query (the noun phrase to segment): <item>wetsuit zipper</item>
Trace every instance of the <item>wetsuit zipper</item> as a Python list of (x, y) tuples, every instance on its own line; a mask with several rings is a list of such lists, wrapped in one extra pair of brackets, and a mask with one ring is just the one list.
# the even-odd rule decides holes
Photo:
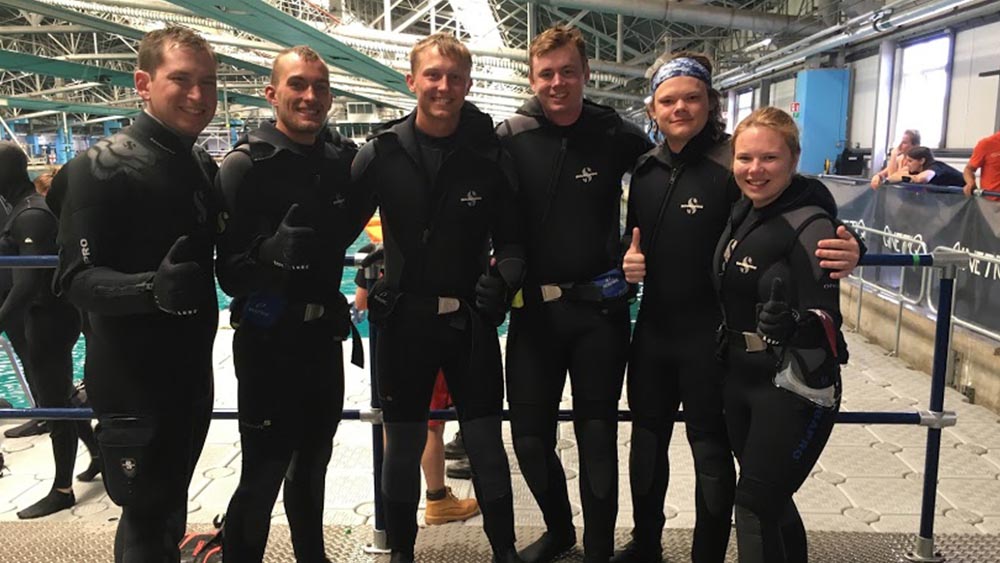
[(649, 242), (644, 254), (652, 256), (654, 248), (660, 233), (662, 224), (666, 209), (669, 203), (677, 181), (683, 168), (683, 163), (672, 167), (663, 200), (660, 205)]
[(568, 138), (564, 136), (561, 140), (560, 150), (556, 157), (554, 169), (551, 175), (547, 193), (548, 198), (546, 204), (542, 217), (541, 223), (544, 225), (547, 221), (551, 208), (555, 198), (559, 179), (561, 174), (561, 170), (567, 150)]

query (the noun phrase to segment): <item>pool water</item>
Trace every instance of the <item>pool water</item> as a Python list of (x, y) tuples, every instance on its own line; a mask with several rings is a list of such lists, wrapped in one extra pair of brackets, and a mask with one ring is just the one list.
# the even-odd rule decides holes
[[(0, 352), (0, 397), (5, 398), (18, 408), (26, 408), (30, 406), (6, 354)], [(85, 339), (81, 336), (78, 340), (73, 350), (74, 372), (74, 381), (82, 380), (85, 351)], [(344, 271), (341, 287), (341, 291), (346, 295), (350, 296), (355, 293), (356, 287), (354, 281), (357, 269), (348, 266)], [(228, 309), (231, 299), (217, 285), (216, 289), (218, 296), (220, 310)], [(353, 254), (368, 242), (367, 236), (362, 234), (356, 242), (349, 247), (348, 254)], [(367, 336), (368, 332), (367, 319), (358, 326), (362, 336)]]

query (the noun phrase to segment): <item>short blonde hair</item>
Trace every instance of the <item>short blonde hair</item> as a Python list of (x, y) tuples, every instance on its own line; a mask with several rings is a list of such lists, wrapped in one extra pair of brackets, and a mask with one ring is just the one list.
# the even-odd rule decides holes
[(731, 146), (735, 149), (737, 138), (748, 129), (752, 127), (768, 128), (778, 133), (783, 139), (790, 150), (793, 158), (798, 158), (801, 152), (800, 137), (800, 132), (793, 118), (787, 113), (779, 108), (768, 106), (756, 110), (738, 124), (733, 133)]
[(416, 73), (418, 66), (420, 55), (425, 51), (435, 46), (442, 56), (457, 60), (471, 70), (472, 64), (472, 59), (471, 54), (467, 47), (452, 34), (448, 32), (439, 32), (428, 36), (416, 43), (411, 50), (410, 57), (411, 72)]
[(172, 45), (182, 46), (193, 50), (206, 52), (212, 57), (213, 61), (217, 61), (215, 53), (211, 46), (202, 36), (190, 29), (178, 26), (173, 26), (152, 31), (144, 35), (140, 43), (138, 51), (138, 68), (154, 76), (157, 69), (163, 63), (164, 51)]

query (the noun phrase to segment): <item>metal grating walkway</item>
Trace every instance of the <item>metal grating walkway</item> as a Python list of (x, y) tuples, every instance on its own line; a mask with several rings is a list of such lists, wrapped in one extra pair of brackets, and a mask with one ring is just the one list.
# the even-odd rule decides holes
[[(111, 559), (115, 523), (46, 522), (32, 523), (0, 522), (0, 561), (7, 563), (104, 563)], [(815, 563), (903, 563), (913, 535), (858, 532), (819, 532), (809, 532), (810, 560)], [(472, 526), (447, 525), (422, 529), (418, 538), (417, 557), (421, 563), (488, 563), (491, 559), (488, 545), (481, 528)], [(942, 534), (936, 536), (936, 545), (948, 563), (1000, 563), (1000, 535)], [(372, 530), (367, 526), (326, 526), (327, 555), (336, 563), (385, 563), (389, 557), (365, 554), (363, 547), (371, 540)], [(286, 525), (273, 525), (265, 563), (290, 563), (294, 561)], [(668, 529), (664, 535), (665, 561), (676, 562), (689, 560), (690, 529)], [(523, 546), (541, 534), (542, 528), (521, 526), (518, 530), (519, 546)], [(582, 561), (582, 552), (578, 550), (559, 560), (565, 562)], [(621, 546), (628, 540), (628, 530), (619, 529), (616, 543)], [(731, 542), (727, 561), (736, 563), (735, 539)]]

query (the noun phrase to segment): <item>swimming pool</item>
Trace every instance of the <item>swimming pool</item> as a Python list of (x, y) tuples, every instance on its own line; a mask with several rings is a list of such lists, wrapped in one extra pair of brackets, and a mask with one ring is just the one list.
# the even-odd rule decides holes
[[(0, 353), (0, 397), (5, 398), (18, 408), (25, 408), (29, 406), (21, 386), (15, 375), (9, 360), (6, 354)], [(74, 370), (74, 381), (79, 381), (83, 376), (83, 368), (85, 352), (85, 340), (80, 336), (73, 350)], [(348, 266), (344, 271), (341, 287), (341, 291), (346, 295), (352, 296), (357, 288), (354, 282), (356, 269)], [(353, 254), (369, 242), (367, 236), (363, 234), (349, 248), (348, 253)], [(228, 308), (231, 299), (220, 290), (217, 285), (216, 291), (218, 295), (220, 310)], [(368, 334), (367, 320), (357, 327), (365, 338)]]

